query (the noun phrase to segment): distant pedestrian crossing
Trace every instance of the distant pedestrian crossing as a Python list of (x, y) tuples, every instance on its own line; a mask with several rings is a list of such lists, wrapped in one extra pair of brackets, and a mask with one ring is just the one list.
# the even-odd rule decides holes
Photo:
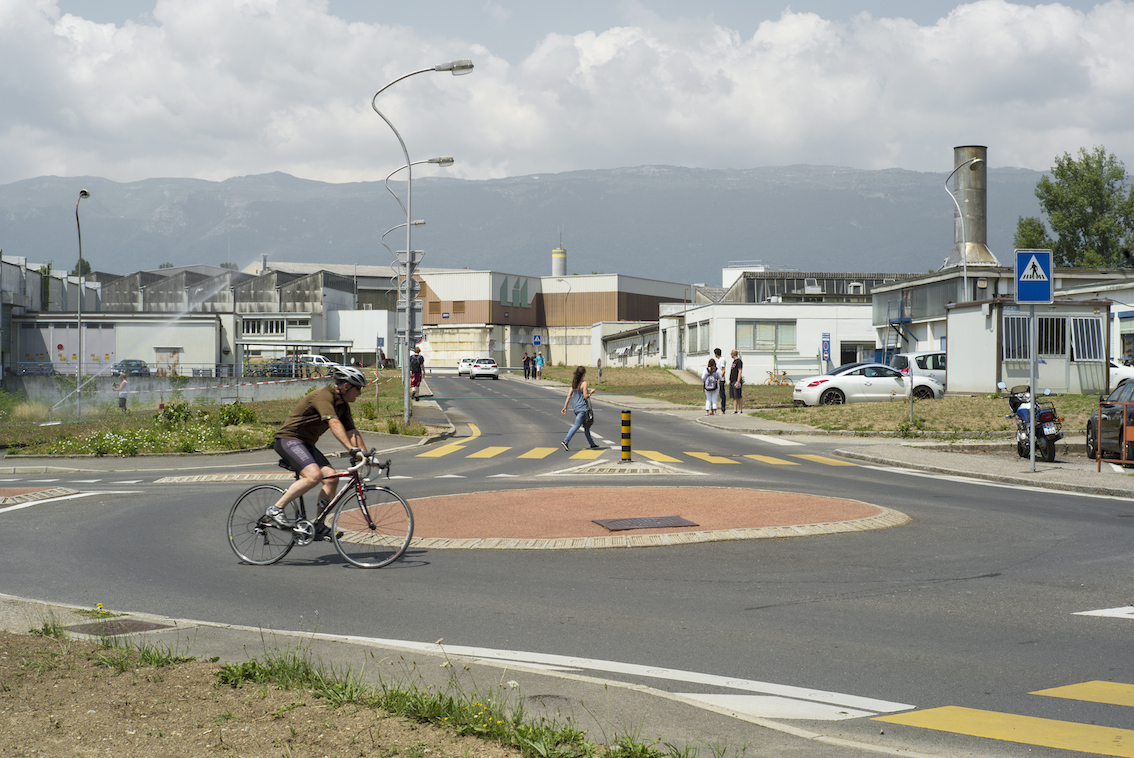
[[(1126, 727), (1129, 723), (1129, 714), (1117, 714), (1111, 724), (1072, 722), (1020, 714), (998, 712), (950, 705), (898, 714), (875, 717), (876, 720), (893, 724), (1080, 753), (1134, 758), (1134, 732)], [(1134, 707), (1134, 685), (1120, 682), (1090, 681), (1031, 692), (1031, 695), (1059, 698), (1123, 707)]]
[[(684, 451), (669, 453), (652, 450), (634, 450), (632, 456), (657, 463), (678, 464), (699, 462), (722, 466), (742, 465), (748, 460), (772, 466), (795, 466), (812, 463), (828, 466), (858, 466), (852, 462), (814, 454), (786, 454), (782, 457), (758, 454), (725, 454), (703, 451)], [(444, 458), (493, 459), (514, 458), (520, 460), (544, 460), (561, 449), (554, 447), (531, 447), (493, 446), (477, 447), (473, 438), (438, 446), (418, 454), (418, 458)], [(605, 457), (616, 460), (621, 454), (621, 447), (611, 446), (598, 450), (584, 449), (568, 453), (569, 460), (590, 461)]]

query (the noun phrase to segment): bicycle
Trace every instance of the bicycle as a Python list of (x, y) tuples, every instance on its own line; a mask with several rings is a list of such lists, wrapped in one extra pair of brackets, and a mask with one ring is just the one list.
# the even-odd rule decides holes
[[(399, 559), (409, 547), (413, 535), (414, 519), (411, 508), (404, 498), (388, 487), (368, 484), (371, 468), (377, 468), (389, 477), (391, 460), (379, 463), (373, 459), (377, 451), (371, 450), (359, 459), (352, 454), (349, 468), (328, 478), (346, 478), (350, 480), (315, 517), (316, 523), (334, 508), (334, 515), (331, 527), (332, 541), (339, 554), (349, 563), (360, 568), (381, 568)], [(238, 497), (231, 509), (228, 520), (229, 545), (241, 561), (255, 565), (270, 565), (279, 561), (296, 545), (309, 545), (315, 538), (315, 523), (307, 519), (303, 496), (291, 500), (284, 508), (285, 519), (295, 525), (289, 529), (279, 527), (269, 521), (265, 515), (267, 508), (277, 502), (287, 489), (273, 484), (262, 484), (251, 487)], [(294, 471), (285, 461), (280, 460), (280, 467)], [(365, 466), (365, 476), (358, 473)]]
[(779, 372), (767, 371), (769, 376), (766, 382), (767, 385), (774, 386), (789, 386), (793, 383), (787, 378), (786, 372)]

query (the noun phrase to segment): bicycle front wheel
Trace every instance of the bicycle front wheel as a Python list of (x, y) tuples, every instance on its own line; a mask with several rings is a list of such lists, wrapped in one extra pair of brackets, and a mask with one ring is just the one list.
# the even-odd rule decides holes
[[(268, 524), (264, 512), (286, 492), (283, 488), (273, 485), (257, 485), (242, 494), (233, 505), (228, 518), (228, 534), (230, 546), (239, 559), (247, 563), (257, 565), (269, 565), (281, 560), (290, 550), (296, 541), (294, 532)], [(294, 522), (298, 516), (298, 498), (287, 504), (284, 510), (287, 521)]]
[(412, 538), (414, 523), (412, 512), (407, 502), (394, 491), (384, 487), (367, 488), (365, 507), (360, 504), (356, 492), (343, 498), (336, 510), (333, 522), (334, 545), (343, 558), (353, 565), (364, 568), (378, 568), (386, 566), (401, 557), (408, 547)]

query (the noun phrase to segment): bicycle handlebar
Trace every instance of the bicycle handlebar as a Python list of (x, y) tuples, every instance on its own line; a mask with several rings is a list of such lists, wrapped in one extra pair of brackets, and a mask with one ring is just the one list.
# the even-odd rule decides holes
[(381, 472), (383, 469), (389, 478), (391, 459), (387, 459), (384, 463), (376, 460), (377, 452), (374, 448), (367, 452), (358, 451), (357, 455), (352, 449), (351, 460), (351, 466), (346, 469), (350, 472), (357, 472), (365, 466), (378, 468)]

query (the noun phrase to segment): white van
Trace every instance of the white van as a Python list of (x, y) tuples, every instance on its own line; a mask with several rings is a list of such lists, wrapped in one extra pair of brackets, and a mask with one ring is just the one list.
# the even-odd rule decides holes
[(322, 355), (317, 354), (299, 355), (299, 363), (304, 366), (313, 369), (321, 375), (330, 373), (341, 365), (331, 361)]
[(946, 353), (942, 351), (924, 351), (920, 352), (898, 353), (891, 358), (889, 365), (907, 375), (912, 363), (915, 375), (921, 375), (931, 377), (946, 386)]

